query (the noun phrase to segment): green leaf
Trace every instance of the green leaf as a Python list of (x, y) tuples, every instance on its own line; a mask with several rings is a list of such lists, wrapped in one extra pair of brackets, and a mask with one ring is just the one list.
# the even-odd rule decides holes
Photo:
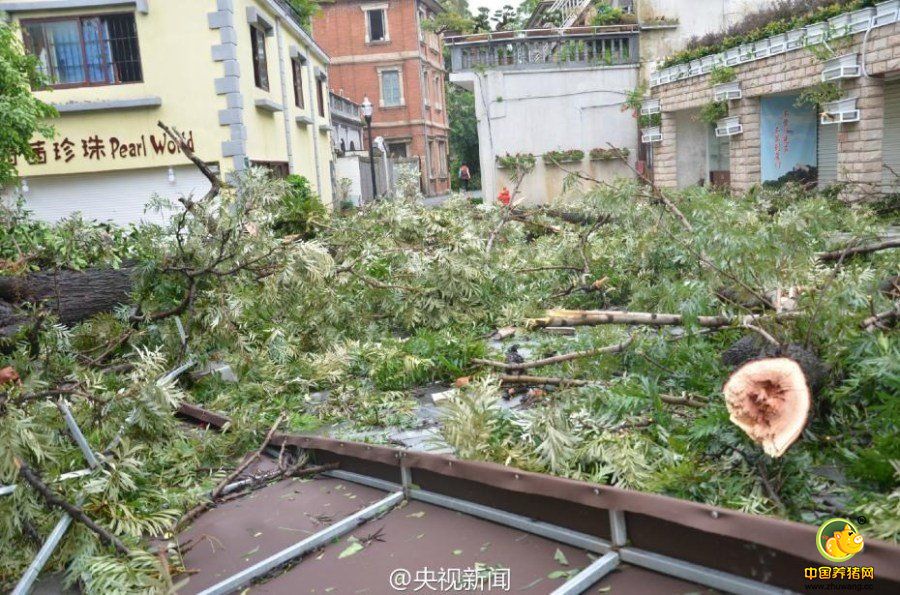
[(353, 555), (364, 549), (363, 545), (357, 541), (354, 541), (346, 548), (339, 554), (338, 558), (342, 559)]
[(554, 560), (560, 564), (568, 566), (569, 563), (564, 553), (558, 547), (554, 555)]

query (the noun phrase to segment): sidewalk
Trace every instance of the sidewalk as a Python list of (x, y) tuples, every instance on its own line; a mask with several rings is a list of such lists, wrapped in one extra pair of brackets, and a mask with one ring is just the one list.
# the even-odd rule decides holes
[[(449, 198), (452, 193), (448, 193), (440, 195), (423, 198), (423, 204), (430, 207), (434, 207), (439, 206)], [(467, 193), (467, 196), (471, 199), (476, 199), (483, 198), (482, 191), (480, 190), (472, 190)]]

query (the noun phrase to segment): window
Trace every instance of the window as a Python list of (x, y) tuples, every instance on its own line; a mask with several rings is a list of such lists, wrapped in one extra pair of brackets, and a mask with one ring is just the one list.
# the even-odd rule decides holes
[(434, 84), (434, 102), (438, 109), (440, 109), (442, 105), (442, 93), (440, 79), (440, 75), (435, 74), (433, 78)]
[(388, 141), (387, 146), (388, 153), (390, 157), (406, 158), (408, 156), (407, 151), (407, 141), (398, 141), (394, 142)]
[(386, 107), (399, 106), (403, 105), (403, 97), (401, 85), (401, 77), (399, 69), (389, 69), (380, 71), (381, 93), (381, 106)]
[(142, 81), (142, 71), (134, 16), (129, 13), (91, 17), (79, 17), (42, 21), (23, 21), (24, 36), (27, 50), (38, 58), (40, 70), (49, 78), (51, 86), (80, 86), (130, 83)]
[(366, 9), (367, 37), (367, 43), (388, 41), (386, 10), (383, 8)]
[(250, 29), (251, 37), (251, 44), (255, 85), (259, 88), (268, 91), (269, 87), (267, 68), (266, 46), (265, 42), (266, 38), (266, 33), (260, 26), (253, 24)]
[(317, 78), (316, 80), (317, 100), (318, 115), (325, 118), (324, 89), (324, 83), (321, 78)]
[(448, 172), (447, 157), (447, 146), (445, 140), (438, 140), (437, 145), (438, 153), (436, 157), (437, 159), (437, 167), (438, 175), (443, 178), (447, 176)]
[(302, 79), (302, 63), (300, 59), (295, 57), (291, 59), (291, 63), (293, 76), (293, 84), (294, 90), (295, 106), (302, 109), (304, 108), (303, 88)]

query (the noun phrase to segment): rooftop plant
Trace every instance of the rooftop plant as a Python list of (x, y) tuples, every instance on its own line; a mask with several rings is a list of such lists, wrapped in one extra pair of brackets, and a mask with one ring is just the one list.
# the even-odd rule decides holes
[(839, 14), (875, 4), (875, 0), (784, 0), (747, 16), (741, 21), (722, 31), (692, 38), (685, 49), (672, 55), (662, 62), (660, 69), (684, 63), (734, 47), (803, 27), (809, 24), (826, 20)]
[(627, 158), (630, 154), (630, 150), (627, 148), (620, 148), (613, 147), (609, 148), (595, 148), (590, 150), (589, 155), (590, 160), (595, 161), (609, 161)]
[(542, 155), (543, 163), (552, 165), (579, 162), (583, 160), (584, 156), (584, 151), (577, 149), (570, 149), (568, 150), (556, 150), (547, 152)]
[(727, 102), (723, 101), (717, 102), (710, 102), (701, 107), (699, 115), (700, 120), (712, 124), (725, 117), (728, 115), (728, 107)]

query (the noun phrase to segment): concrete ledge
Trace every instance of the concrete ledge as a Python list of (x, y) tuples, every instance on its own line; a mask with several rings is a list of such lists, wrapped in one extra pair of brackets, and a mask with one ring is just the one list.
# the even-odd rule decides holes
[(126, 110), (150, 108), (160, 107), (162, 102), (160, 97), (152, 96), (132, 99), (92, 101), (86, 101), (52, 104), (60, 114), (71, 114), (98, 111), (117, 110)]
[(301, 51), (299, 47), (295, 45), (291, 45), (289, 48), (289, 54), (290, 58), (296, 58), (300, 60), (301, 64), (305, 64), (308, 59), (306, 55)]
[(305, 128), (306, 127), (313, 124), (313, 120), (307, 116), (299, 115), (294, 118), (298, 125)]
[(23, 1), (6, 3), (0, 9), (8, 13), (44, 10), (57, 10), (104, 7), (117, 6), (134, 6), (137, 11), (146, 14), (149, 12), (149, 0), (32, 0), (28, 1)]
[(239, 140), (235, 141), (226, 141), (221, 143), (222, 153), (223, 157), (242, 156), (245, 154), (246, 150), (245, 144), (243, 140)]
[(225, 11), (217, 11), (215, 12), (208, 13), (208, 25), (210, 29), (218, 29), (226, 27), (233, 27), (233, 12)]
[(215, 61), (237, 60), (237, 48), (236, 44), (226, 43), (212, 46), (212, 59)]
[(333, 127), (331, 125), (327, 124), (320, 124), (319, 127), (319, 131), (321, 132), (325, 132), (325, 133), (333, 131)]
[(241, 93), (229, 93), (226, 97), (226, 104), (229, 109), (243, 109), (243, 97)]
[(280, 104), (270, 99), (257, 99), (253, 102), (258, 109), (274, 113), (284, 111), (284, 107)]
[(247, 22), (252, 25), (257, 25), (263, 28), (267, 37), (274, 35), (274, 26), (260, 12), (255, 6), (249, 6), (246, 8)]
[(220, 125), (240, 124), (242, 121), (242, 109), (229, 109), (219, 110), (218, 115), (218, 120)]
[(221, 95), (240, 92), (240, 81), (239, 77), (230, 76), (214, 79), (214, 85), (216, 94)]

